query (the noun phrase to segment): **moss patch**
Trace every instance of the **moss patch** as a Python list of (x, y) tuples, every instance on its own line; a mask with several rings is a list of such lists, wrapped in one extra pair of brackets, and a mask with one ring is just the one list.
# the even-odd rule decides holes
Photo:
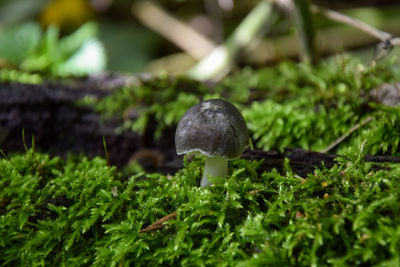
[[(185, 163), (185, 168), (173, 176), (140, 173), (124, 178), (114, 167), (108, 167), (104, 159), (71, 158), (65, 161), (29, 151), (24, 155), (17, 155), (0, 161), (0, 263), (6, 265), (57, 265), (146, 266), (164, 264), (168, 265), (257, 266), (268, 264), (277, 264), (303, 266), (333, 264), (337, 266), (355, 265), (398, 264), (400, 244), (400, 178), (400, 165), (373, 164), (362, 161), (362, 151), (353, 151), (340, 160), (339, 164), (331, 169), (318, 170), (304, 179), (297, 176), (286, 166), (286, 174), (282, 175), (275, 171), (257, 174), (259, 163), (242, 160), (233, 161), (230, 170), (232, 174), (228, 179), (214, 178), (214, 187), (200, 188), (202, 161), (196, 160)], [(166, 227), (158, 231), (139, 234), (139, 230), (149, 225), (158, 219), (177, 210), (177, 219), (168, 222)]]
[[(246, 69), (227, 79), (212, 89), (184, 78), (147, 80), (142, 87), (124, 88), (99, 103), (96, 108), (109, 116), (120, 116), (125, 119), (125, 127), (144, 133), (148, 122), (152, 117), (158, 124), (158, 135), (167, 127), (173, 127), (185, 110), (203, 98), (222, 96), (234, 102), (243, 111), (257, 147), (265, 149), (280, 149), (286, 146), (318, 150), (324, 148), (363, 119), (372, 117), (371, 121), (346, 139), (335, 151), (341, 153), (337, 165), (329, 169), (320, 169), (302, 179), (291, 171), (287, 161), (284, 174), (273, 171), (262, 173), (258, 171), (260, 162), (239, 159), (230, 163), (230, 178), (213, 178), (214, 186), (205, 188), (199, 187), (204, 162), (200, 158), (185, 162), (185, 167), (173, 176), (141, 172), (139, 168), (132, 168), (130, 175), (106, 164), (106, 160), (99, 158), (71, 157), (66, 161), (27, 149), (25, 154), (6, 157), (0, 160), (0, 264), (12, 266), (24, 265), (77, 266), (83, 265), (120, 266), (188, 265), (193, 266), (299, 266), (400, 265), (400, 235), (400, 164), (369, 163), (362, 161), (366, 153), (399, 155), (399, 107), (390, 107), (369, 103), (367, 92), (381, 83), (399, 81), (398, 69), (392, 64), (369, 68), (352, 58), (334, 58), (314, 67), (285, 61), (277, 67), (257, 70)], [(177, 212), (176, 219), (167, 222), (164, 228), (154, 232), (140, 233), (142, 229), (172, 212)]]
[[(376, 105), (370, 106), (369, 91), (384, 83), (399, 82), (400, 76), (397, 59), (388, 60), (373, 67), (364, 65), (359, 59), (348, 56), (340, 56), (323, 60), (320, 64), (313, 66), (304, 63), (284, 62), (274, 67), (268, 67), (255, 70), (247, 68), (225, 79), (219, 84), (211, 87), (180, 77), (174, 79), (163, 77), (143, 82), (142, 86), (130, 88), (122, 88), (96, 105), (96, 109), (107, 117), (119, 116), (125, 120), (124, 128), (144, 133), (150, 119), (155, 119), (157, 125), (156, 138), (166, 127), (174, 127), (187, 109), (203, 99), (222, 97), (232, 102), (240, 108), (246, 120), (256, 148), (267, 150), (277, 149), (281, 150), (286, 147), (299, 147), (310, 150), (321, 151), (341, 136), (347, 134), (352, 127), (369, 117), (373, 117), (373, 123), (369, 123), (351, 135), (331, 152), (339, 153), (350, 147), (357, 147), (372, 136), (368, 148), (368, 153), (387, 153), (396, 154), (399, 138), (392, 119), (388, 121), (385, 115), (397, 113), (398, 108), (380, 108)], [(382, 146), (376, 138), (384, 127), (390, 134), (391, 147)]]

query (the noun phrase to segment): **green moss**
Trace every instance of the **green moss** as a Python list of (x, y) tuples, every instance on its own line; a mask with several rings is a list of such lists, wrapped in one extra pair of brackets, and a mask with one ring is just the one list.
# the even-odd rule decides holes
[[(399, 73), (392, 61), (374, 68), (364, 66), (358, 59), (345, 57), (343, 58), (331, 58), (314, 67), (306, 64), (282, 63), (274, 72), (273, 69), (256, 71), (257, 75), (253, 77), (252, 87), (263, 96), (259, 101), (255, 101), (248, 107), (243, 107), (243, 112), (257, 147), (263, 149), (276, 149), (281, 150), (286, 147), (298, 147), (318, 151), (323, 149), (340, 137), (348, 133), (353, 126), (370, 116), (375, 118), (374, 122), (362, 127), (362, 131), (357, 131), (350, 136), (351, 141), (342, 142), (336, 149), (338, 153), (349, 147), (360, 145), (360, 140), (369, 142), (369, 153), (390, 152), (394, 154), (399, 150), (396, 142), (398, 130), (394, 123), (388, 123), (387, 119), (381, 119), (383, 112), (377, 113), (367, 108), (369, 100), (366, 96), (368, 91), (385, 82), (394, 82), (400, 79)], [(379, 139), (375, 137), (378, 132), (390, 137)], [(388, 151), (387, 146), (393, 148)], [(267, 82), (264, 77), (269, 77)], [(370, 133), (367, 135), (365, 129)]]
[[(365, 66), (358, 58), (343, 56), (326, 59), (316, 66), (288, 61), (275, 66), (254, 70), (246, 68), (234, 75), (225, 79), (219, 84), (212, 88), (181, 77), (175, 79), (165, 78), (154, 79), (143, 83), (141, 87), (123, 88), (103, 100), (95, 107), (107, 117), (118, 115), (124, 119), (124, 128), (144, 133), (149, 121), (153, 119), (157, 124), (156, 136), (160, 136), (162, 130), (168, 127), (174, 127), (187, 109), (201, 100), (213, 97), (224, 97), (238, 106), (243, 112), (256, 148), (267, 150), (281, 150), (286, 147), (297, 147), (319, 151), (327, 147), (338, 138), (348, 133), (350, 129), (371, 115), (375, 120), (352, 134), (330, 152), (335, 153), (341, 152), (350, 147), (356, 147), (367, 140), (370, 153), (398, 153), (398, 130), (396, 124), (387, 120), (383, 114), (369, 107), (368, 91), (385, 82), (395, 82), (400, 80), (400, 74), (396, 60), (391, 59), (374, 67)], [(378, 141), (379, 132), (386, 136)], [(133, 109), (135, 116), (129, 116)]]
[(358, 135), (354, 135), (345, 146), (342, 146), (339, 150), (339, 152), (343, 152), (355, 147), (365, 146), (366, 153), (371, 154), (383, 154), (400, 155), (399, 145), (400, 143), (400, 107), (393, 107), (375, 104), (371, 103), (370, 105), (373, 110), (370, 115), (374, 119), (361, 129)]
[(112, 197), (109, 189), (120, 184), (114, 177), (115, 169), (107, 167), (103, 159), (97, 158), (90, 161), (84, 158), (77, 162), (69, 161), (65, 163), (58, 158), (53, 158), (30, 151), (25, 155), (14, 156), (9, 160), (1, 160), (0, 165), (0, 185), (2, 189), (0, 193), (0, 199), (3, 204), (0, 210), (1, 240), (0, 262), (10, 265), (20, 264), (38, 265), (45, 263), (49, 265), (56, 265), (61, 262), (72, 264), (83, 264), (94, 260), (92, 256), (95, 252), (94, 244), (98, 238), (104, 235), (103, 230), (97, 225), (102, 221), (107, 221), (117, 210), (118, 201), (108, 205), (107, 204)]
[(32, 74), (28, 72), (24, 72), (15, 70), (5, 69), (0, 69), (0, 81), (3, 82), (17, 82), (27, 84), (39, 84), (43, 82), (43, 78), (38, 74)]
[[(106, 160), (99, 158), (72, 157), (65, 161), (29, 150), (23, 155), (14, 155), (0, 160), (0, 264), (11, 266), (27, 265), (74, 266), (86, 265), (121, 266), (187, 265), (192, 266), (304, 266), (399, 265), (400, 235), (400, 166), (395, 164), (374, 164), (362, 161), (365, 154), (399, 154), (399, 108), (368, 103), (365, 93), (383, 82), (399, 81), (399, 73), (393, 63), (372, 68), (365, 67), (356, 59), (343, 57), (326, 60), (314, 67), (286, 61), (277, 67), (257, 70), (246, 69), (227, 79), (213, 89), (182, 77), (175, 79), (161, 78), (143, 82), (141, 86), (133, 88), (122, 88), (95, 107), (107, 117), (118, 116), (125, 119), (125, 128), (145, 133), (148, 122), (153, 119), (158, 123), (156, 135), (160, 135), (163, 129), (174, 126), (185, 111), (202, 98), (224, 96), (241, 108), (257, 147), (265, 149), (281, 149), (286, 146), (318, 150), (324, 148), (366, 117), (372, 116), (372, 121), (351, 134), (335, 151), (341, 153), (337, 165), (330, 169), (321, 169), (303, 179), (292, 172), (287, 161), (283, 174), (276, 171), (257, 173), (260, 162), (238, 159), (230, 163), (230, 178), (213, 178), (214, 186), (205, 188), (199, 187), (204, 162), (200, 158), (185, 162), (185, 167), (173, 176), (146, 173), (135, 167), (130, 175), (106, 164)], [(176, 210), (178, 218), (167, 222), (165, 229), (141, 234), (140, 230)]]
[(310, 106), (310, 100), (301, 97), (299, 100), (286, 101), (282, 104), (271, 100), (267, 100), (263, 102), (254, 102), (249, 109), (245, 109), (243, 113), (246, 119), (249, 130), (253, 133), (253, 137), (256, 141), (258, 147), (266, 150), (273, 149), (277, 149), (282, 150), (286, 147), (300, 147), (306, 149), (317, 151), (326, 147), (337, 138), (348, 131), (351, 126), (355, 124), (361, 115), (357, 114), (348, 104), (341, 102), (337, 103), (334, 107), (328, 109), (323, 105)]
[[(202, 160), (185, 162), (185, 167), (173, 176), (139, 173), (124, 179), (116, 168), (108, 167), (105, 159), (97, 158), (90, 160), (83, 157), (65, 161), (29, 151), (24, 155), (16, 155), (0, 161), (0, 265), (49, 265), (152, 266), (157, 265), (238, 266), (290, 265), (303, 266), (332, 264), (338, 266), (399, 263), (398, 252), (400, 248), (400, 191), (400, 165), (380, 164), (376, 165), (362, 161), (364, 151), (352, 150), (334, 168), (318, 170), (304, 179), (292, 173), (287, 163), (285, 174), (273, 171), (256, 175), (259, 162), (236, 160), (232, 162), (230, 170), (232, 174), (229, 178), (215, 178), (213, 187), (199, 188)], [(158, 219), (175, 211), (178, 213), (176, 220), (169, 221), (164, 229), (149, 233), (139, 233), (139, 230), (149, 225)]]

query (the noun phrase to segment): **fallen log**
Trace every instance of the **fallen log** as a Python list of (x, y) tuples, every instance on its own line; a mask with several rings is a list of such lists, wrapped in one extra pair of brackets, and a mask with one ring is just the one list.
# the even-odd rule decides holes
[[(16, 152), (21, 152), (25, 150), (22, 138), (22, 129), (28, 142), (34, 135), (36, 150), (64, 157), (69, 154), (83, 154), (89, 157), (99, 156), (106, 157), (103, 142), (103, 137), (105, 138), (108, 155), (112, 165), (122, 166), (131, 160), (132, 158), (144, 166), (146, 170), (172, 174), (182, 168), (182, 158), (176, 155), (174, 143), (174, 129), (169, 129), (164, 132), (160, 140), (153, 140), (155, 123), (150, 123), (144, 135), (128, 131), (122, 133), (115, 130), (123, 123), (117, 119), (103, 121), (100, 114), (96, 113), (91, 107), (76, 105), (76, 101), (86, 96), (91, 96), (100, 99), (110, 94), (110, 88), (105, 89), (98, 86), (92, 81), (79, 82), (73, 86), (60, 83), (47, 83), (40, 85), (31, 85), (15, 83), (0, 83), (0, 147), (5, 153)], [(330, 168), (336, 164), (337, 155), (309, 151), (298, 148), (287, 148), (284, 152), (273, 151), (247, 150), (243, 153), (242, 158), (252, 160), (264, 160), (259, 169), (260, 172), (276, 169), (282, 172), (285, 158), (289, 159), (290, 166), (295, 173), (302, 177), (306, 176), (317, 168), (324, 166)], [(386, 155), (382, 156), (375, 156), (367, 155), (364, 160), (374, 162), (395, 162), (400, 163), (400, 157)], [(103, 77), (102, 84), (112, 84)], [(121, 86), (121, 79), (117, 84)]]
[(22, 131), (24, 130), (26, 142), (29, 144), (32, 136), (34, 136), (37, 150), (64, 157), (69, 153), (86, 155), (92, 157), (105, 154), (103, 142), (104, 136), (111, 164), (124, 165), (134, 153), (143, 147), (151, 147), (156, 145), (136, 133), (128, 131), (119, 134), (116, 130), (121, 123), (118, 119), (103, 121), (101, 115), (97, 113), (90, 107), (77, 105), (76, 102), (86, 96), (90, 96), (100, 99), (110, 93), (110, 91), (94, 87), (92, 81), (78, 83), (72, 86), (59, 83), (47, 83), (39, 85), (32, 85), (16, 83), (0, 83), (0, 148), (7, 153), (16, 151), (23, 152), (24, 148), (22, 137)]

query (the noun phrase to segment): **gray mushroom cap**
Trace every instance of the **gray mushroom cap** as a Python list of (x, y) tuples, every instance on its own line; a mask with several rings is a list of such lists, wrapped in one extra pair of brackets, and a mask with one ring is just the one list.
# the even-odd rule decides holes
[(176, 150), (178, 155), (194, 152), (199, 152), (209, 157), (213, 157), (218, 156), (230, 159), (239, 157), (248, 145), (249, 139), (248, 131), (245, 120), (239, 110), (233, 105), (227, 101), (220, 99), (211, 99), (197, 104), (186, 111), (177, 126), (175, 137)]

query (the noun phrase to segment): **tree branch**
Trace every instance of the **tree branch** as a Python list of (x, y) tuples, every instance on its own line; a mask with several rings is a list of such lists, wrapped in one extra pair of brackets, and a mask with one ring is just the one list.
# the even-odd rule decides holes
[(388, 33), (375, 28), (361, 21), (343, 14), (336, 11), (321, 7), (314, 5), (312, 5), (312, 11), (315, 13), (320, 14), (334, 21), (343, 23), (349, 25), (358, 29), (374, 37), (383, 42), (388, 40), (392, 38), (392, 35)]

